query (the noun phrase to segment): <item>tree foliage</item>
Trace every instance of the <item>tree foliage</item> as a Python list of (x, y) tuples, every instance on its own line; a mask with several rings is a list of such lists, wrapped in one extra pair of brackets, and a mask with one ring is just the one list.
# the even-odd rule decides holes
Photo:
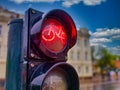
[[(95, 51), (94, 48), (92, 47), (92, 53), (93, 53), (92, 56), (93, 61), (95, 61), (97, 63), (97, 66), (101, 67), (101, 68), (108, 68), (109, 67), (109, 68), (116, 68), (116, 64), (115, 64), (115, 61), (117, 57), (120, 57), (116, 55), (111, 54), (106, 48), (100, 47), (100, 48), (95, 55), (93, 55)], [(97, 57), (100, 56), (100, 58), (99, 59), (95, 57)], [(96, 56), (95, 56), (96, 55)]]
[(116, 57), (117, 56), (113, 55), (107, 51), (108, 50), (104, 48), (102, 49), (103, 57), (101, 59), (97, 61), (98, 65), (103, 68), (108, 67), (112, 68), (116, 68), (115, 62), (116, 58)]

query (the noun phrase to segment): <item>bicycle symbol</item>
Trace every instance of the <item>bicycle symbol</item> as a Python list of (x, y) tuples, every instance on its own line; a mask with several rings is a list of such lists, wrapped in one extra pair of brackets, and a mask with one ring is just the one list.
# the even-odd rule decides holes
[(42, 34), (42, 38), (46, 41), (52, 41), (56, 38), (58, 38), (62, 40), (64, 40), (66, 37), (65, 32), (64, 32), (62, 27), (58, 27), (51, 25), (50, 27), (46, 27), (43, 31)]

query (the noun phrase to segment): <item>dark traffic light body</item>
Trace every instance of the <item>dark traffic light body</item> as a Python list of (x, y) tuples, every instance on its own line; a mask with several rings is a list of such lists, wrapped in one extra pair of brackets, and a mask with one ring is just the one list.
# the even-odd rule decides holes
[(22, 85), (21, 89), (24, 90), (79, 90), (79, 79), (77, 74), (74, 68), (70, 65), (66, 63), (67, 59), (67, 54), (68, 50), (74, 46), (76, 42), (77, 34), (76, 28), (74, 23), (72, 19), (65, 11), (58, 9), (53, 10), (51, 11), (44, 15), (43, 13), (43, 12), (38, 11), (31, 8), (26, 11), (25, 16), (22, 33), (22, 51), (21, 55), (22, 67)]

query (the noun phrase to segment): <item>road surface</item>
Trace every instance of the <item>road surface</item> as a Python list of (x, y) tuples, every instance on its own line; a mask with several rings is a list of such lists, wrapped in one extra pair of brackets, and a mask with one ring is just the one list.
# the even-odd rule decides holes
[(120, 90), (120, 81), (112, 81), (114, 82), (108, 81), (110, 82), (96, 83), (98, 84), (92, 83), (88, 84), (80, 85), (80, 90)]

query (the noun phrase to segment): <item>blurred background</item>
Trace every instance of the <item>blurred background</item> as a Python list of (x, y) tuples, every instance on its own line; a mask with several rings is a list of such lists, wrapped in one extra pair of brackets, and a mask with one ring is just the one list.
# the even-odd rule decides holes
[(111, 0), (81, 0), (70, 0), (72, 1), (67, 0), (65, 1), (49, 0), (53, 2), (49, 2), (40, 0), (31, 1), (33, 0), (8, 0), (4, 1), (0, 1), (0, 90), (4, 90), (5, 82), (6, 67), (7, 49), (8, 32), (9, 32), (8, 22), (12, 19), (19, 18), (24, 18), (24, 12), (30, 7), (34, 7), (39, 10), (39, 6), (41, 10), (45, 11), (45, 13), (49, 10), (53, 9), (58, 8), (62, 9), (68, 12), (72, 17), (75, 22), (77, 30), (77, 42), (74, 47), (69, 50), (68, 55), (68, 60), (67, 62), (71, 64), (76, 70), (79, 76), (81, 90), (119, 90), (120, 88), (120, 35), (120, 20), (119, 16), (120, 16), (119, 10), (120, 6), (119, 5), (120, 1), (118, 0), (115, 1)]

